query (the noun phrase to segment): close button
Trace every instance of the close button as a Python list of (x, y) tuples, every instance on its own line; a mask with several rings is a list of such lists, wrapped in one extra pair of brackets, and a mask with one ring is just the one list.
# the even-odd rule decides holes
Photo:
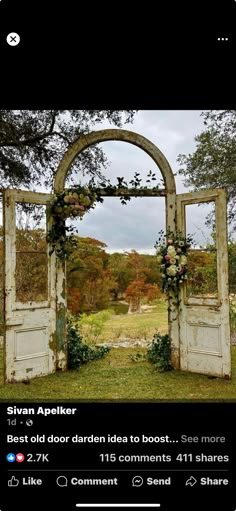
[(19, 34), (18, 34), (14, 32), (8, 34), (6, 39), (8, 44), (11, 46), (17, 46), (20, 42), (20, 38)]

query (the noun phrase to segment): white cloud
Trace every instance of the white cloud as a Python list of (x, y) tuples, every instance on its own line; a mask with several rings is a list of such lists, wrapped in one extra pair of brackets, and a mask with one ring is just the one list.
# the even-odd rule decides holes
[[(153, 249), (159, 230), (165, 228), (165, 210), (164, 199), (159, 198), (153, 199), (134, 199), (126, 206), (120, 206), (119, 199), (107, 198), (102, 205), (97, 206), (95, 210), (89, 213), (79, 225), (81, 235), (94, 237), (107, 243), (109, 250), (126, 250), (131, 248), (148, 253)], [(161, 110), (153, 111), (140, 111), (135, 116), (133, 124), (124, 125), (124, 129), (136, 132), (146, 137), (162, 151), (170, 164), (174, 173), (178, 170), (177, 158), (180, 153), (192, 153), (196, 146), (194, 137), (202, 131), (204, 127), (200, 111)], [(130, 180), (136, 172), (140, 172), (141, 176), (146, 177), (147, 171), (151, 170), (156, 173), (158, 179), (162, 175), (150, 157), (140, 149), (128, 143), (111, 141), (102, 144), (111, 164), (109, 168), (105, 173), (114, 183), (117, 176), (124, 176), (125, 180)], [(190, 232), (196, 231), (196, 222), (199, 237), (200, 230), (204, 225), (205, 209), (197, 208), (197, 214), (193, 213), (195, 225), (191, 224), (191, 218), (188, 224)], [(184, 187), (181, 176), (175, 176), (177, 193), (185, 193), (189, 190)], [(111, 128), (110, 124), (107, 122), (99, 125), (97, 129)]]

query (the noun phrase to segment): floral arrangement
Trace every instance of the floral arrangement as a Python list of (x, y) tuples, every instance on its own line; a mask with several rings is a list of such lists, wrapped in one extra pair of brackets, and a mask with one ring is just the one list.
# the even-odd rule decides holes
[(75, 247), (77, 243), (75, 236), (73, 236), (74, 226), (66, 225), (65, 220), (68, 218), (74, 218), (78, 217), (81, 221), (86, 212), (95, 207), (95, 202), (101, 200), (100, 196), (91, 188), (79, 186), (75, 188), (66, 190), (55, 194), (54, 198), (49, 207), (47, 212), (48, 218), (52, 220), (52, 224), (47, 235), (47, 242), (51, 244), (50, 256), (54, 251), (61, 260), (67, 259)]
[(56, 217), (61, 216), (61, 218), (75, 217), (79, 216), (81, 219), (86, 212), (93, 207), (97, 197), (96, 193), (92, 189), (79, 187), (74, 189), (66, 190), (60, 193), (57, 193), (50, 207), (50, 212), (51, 216)]
[(187, 259), (188, 251), (193, 242), (192, 237), (188, 235), (186, 239), (180, 231), (175, 234), (169, 230), (164, 235), (164, 231), (160, 231), (160, 234), (155, 246), (157, 250), (157, 260), (160, 265), (160, 270), (162, 274), (163, 283), (162, 284), (162, 288), (164, 292), (174, 291), (175, 295), (179, 292), (180, 287), (187, 278)]

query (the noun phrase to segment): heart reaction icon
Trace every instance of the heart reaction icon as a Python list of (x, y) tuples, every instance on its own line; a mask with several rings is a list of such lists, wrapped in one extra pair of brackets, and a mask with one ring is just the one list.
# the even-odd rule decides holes
[(17, 455), (16, 453), (16, 461), (19, 462), (23, 462), (25, 457), (24, 456), (22, 453), (18, 453)]

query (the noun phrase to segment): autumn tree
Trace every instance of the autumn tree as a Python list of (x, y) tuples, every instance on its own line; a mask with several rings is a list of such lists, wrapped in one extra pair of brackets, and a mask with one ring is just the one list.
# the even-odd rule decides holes
[(145, 297), (149, 301), (151, 301), (159, 296), (159, 287), (155, 284), (147, 284), (142, 277), (138, 280), (134, 280), (128, 287), (126, 291), (126, 298), (129, 303), (129, 314), (134, 313), (141, 313), (141, 298)]
[(188, 259), (188, 279), (187, 283), (188, 293), (191, 295), (208, 295), (215, 294), (217, 291), (217, 268), (216, 253), (215, 246), (210, 245), (205, 249), (195, 249), (190, 252)]
[(108, 266), (111, 272), (116, 284), (115, 288), (112, 290), (113, 296), (115, 300), (125, 298), (125, 292), (128, 286), (133, 279), (133, 270), (129, 264), (128, 266), (128, 255), (123, 253), (112, 253), (109, 257), (109, 261)]
[(16, 284), (16, 300), (21, 302), (34, 301), (44, 301), (48, 299), (48, 278), (47, 255), (47, 246), (44, 229), (40, 228), (32, 229), (22, 229), (16, 228), (16, 270), (15, 274)]
[[(100, 310), (107, 307), (111, 298), (111, 292), (116, 287), (116, 283), (108, 266), (109, 254), (105, 252), (106, 244), (98, 240), (92, 238), (88, 238), (77, 237), (78, 241), (77, 245), (67, 265), (68, 295), (68, 307), (75, 313), (96, 310)], [(78, 301), (76, 307), (75, 300), (75, 296)]]
[[(20, 228), (16, 227), (16, 268), (15, 272), (16, 290), (16, 300), (21, 302), (34, 301), (43, 301), (48, 299), (48, 280), (47, 257), (47, 245), (45, 237), (45, 232), (43, 228), (26, 228), (25, 225)], [(3, 229), (0, 227), (0, 274), (1, 284), (4, 276), (3, 271)], [(2, 301), (2, 284), (0, 287), (0, 301)]]
[(145, 297), (149, 300), (156, 298), (160, 293), (159, 289), (157, 284), (150, 284), (147, 280), (150, 273), (145, 263), (145, 258), (146, 257), (134, 250), (130, 252), (126, 252), (127, 258), (127, 265), (132, 268), (133, 272), (133, 279), (126, 290), (126, 297), (129, 302), (129, 313), (141, 313), (141, 298)]

